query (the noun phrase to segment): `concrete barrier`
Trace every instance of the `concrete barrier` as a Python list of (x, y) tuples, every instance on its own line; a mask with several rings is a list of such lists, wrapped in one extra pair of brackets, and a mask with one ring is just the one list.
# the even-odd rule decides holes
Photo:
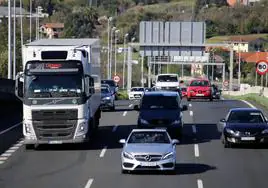
[[(223, 91), (223, 94), (235, 96), (250, 94), (252, 93), (259, 94), (262, 92), (263, 96), (267, 97), (268, 99), (268, 88), (266, 87), (262, 88), (264, 87), (258, 86), (253, 86), (241, 91)], [(263, 93), (262, 91), (263, 89)]]

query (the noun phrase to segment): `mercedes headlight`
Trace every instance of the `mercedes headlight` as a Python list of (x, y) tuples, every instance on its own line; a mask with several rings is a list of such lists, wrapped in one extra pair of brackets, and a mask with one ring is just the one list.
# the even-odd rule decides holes
[(123, 157), (129, 159), (134, 159), (134, 158), (130, 153), (124, 152), (123, 153)]
[(143, 124), (149, 124), (148, 121), (144, 120), (145, 119), (140, 119), (140, 122)]
[(268, 134), (268, 129), (266, 129), (262, 131), (262, 134)]
[(164, 160), (169, 159), (174, 157), (174, 153), (172, 152), (168, 152), (170, 153), (165, 153), (167, 154), (163, 155), (162, 159)]
[(239, 135), (239, 131), (234, 131), (228, 128), (226, 128), (226, 132), (228, 132), (230, 134), (237, 136)]

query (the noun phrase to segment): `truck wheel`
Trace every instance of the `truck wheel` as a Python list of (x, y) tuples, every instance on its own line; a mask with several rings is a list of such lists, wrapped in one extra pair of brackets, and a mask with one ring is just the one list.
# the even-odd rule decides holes
[(34, 144), (25, 144), (25, 149), (28, 150), (34, 150), (35, 148)]

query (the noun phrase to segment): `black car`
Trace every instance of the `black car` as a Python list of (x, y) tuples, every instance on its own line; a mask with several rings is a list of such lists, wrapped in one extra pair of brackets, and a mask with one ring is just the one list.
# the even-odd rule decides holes
[(115, 93), (115, 99), (117, 99), (118, 95), (117, 97), (118, 87), (118, 86), (115, 81), (110, 79), (105, 79), (107, 80), (101, 80), (101, 84), (108, 84), (110, 87), (111, 92)]
[(114, 94), (110, 89), (109, 85), (107, 84), (101, 84), (101, 108), (102, 110), (106, 109), (115, 110), (115, 98)]
[(187, 106), (181, 104), (181, 98), (177, 92), (167, 91), (155, 91), (153, 92), (146, 92), (143, 96), (140, 105), (135, 105), (133, 109), (140, 110), (137, 125), (138, 123), (138, 128), (158, 128), (160, 127), (167, 128), (167, 130), (172, 137), (181, 137), (182, 133), (183, 123), (182, 112), (188, 110)]
[(230, 110), (226, 118), (220, 120), (219, 127), (220, 131), (222, 131), (222, 143), (223, 143), (225, 147), (230, 147), (234, 144), (253, 143), (264, 143), (268, 141), (268, 127), (267, 118), (265, 118), (261, 110), (252, 108), (235, 108)]

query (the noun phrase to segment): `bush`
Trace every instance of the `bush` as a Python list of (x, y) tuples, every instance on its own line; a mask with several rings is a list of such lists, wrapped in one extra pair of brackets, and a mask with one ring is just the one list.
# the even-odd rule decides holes
[(126, 90), (120, 90), (118, 93), (118, 100), (124, 100), (128, 99), (128, 94)]

